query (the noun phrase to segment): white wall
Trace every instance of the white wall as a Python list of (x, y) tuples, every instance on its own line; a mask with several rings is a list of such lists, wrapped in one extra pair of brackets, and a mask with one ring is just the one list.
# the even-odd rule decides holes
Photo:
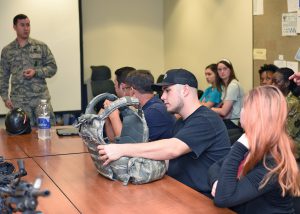
[(225, 57), (231, 60), (235, 69), (237, 76), (246, 91), (252, 88), (253, 77), (252, 70), (252, 1), (219, 0), (96, 0), (83, 0), (82, 4), (83, 14), (84, 56), (84, 66), (85, 80), (89, 79), (91, 74), (90, 65), (108, 65), (113, 73), (115, 69), (126, 65), (151, 70), (155, 77), (171, 68), (182, 67), (189, 69), (196, 75), (199, 81), (199, 88), (204, 89), (208, 86), (203, 73), (205, 66)]
[(164, 71), (163, 30), (163, 0), (83, 0), (82, 4), (84, 44), (84, 71), (85, 75), (84, 79), (87, 81), (91, 75), (90, 65), (105, 65), (109, 66), (113, 74), (117, 68), (125, 66), (132, 66), (138, 69), (148, 69), (157, 77), (156, 73), (160, 74)]
[(237, 76), (246, 92), (252, 88), (253, 77), (252, 68), (252, 1), (222, 0), (165, 0), (164, 10), (165, 22), (164, 32), (165, 42), (164, 54), (165, 58), (165, 69), (177, 67), (183, 67), (193, 72), (197, 77), (199, 81), (199, 88), (204, 89), (208, 86), (204, 77), (204, 69), (208, 64), (219, 61), (222, 58), (229, 58), (233, 64)]

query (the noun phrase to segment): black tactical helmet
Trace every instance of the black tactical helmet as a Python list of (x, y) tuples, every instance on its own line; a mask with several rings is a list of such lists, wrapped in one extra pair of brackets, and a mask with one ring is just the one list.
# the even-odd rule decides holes
[(14, 108), (14, 109), (7, 113), (5, 120), (6, 131), (10, 134), (15, 135), (30, 133), (31, 131), (30, 120), (27, 116), (24, 110), (20, 108)]

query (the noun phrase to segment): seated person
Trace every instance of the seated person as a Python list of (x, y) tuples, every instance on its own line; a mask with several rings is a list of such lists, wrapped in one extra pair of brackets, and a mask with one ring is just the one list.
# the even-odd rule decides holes
[(230, 143), (226, 128), (220, 117), (208, 108), (200, 104), (197, 92), (198, 83), (196, 77), (190, 72), (184, 69), (172, 69), (167, 72), (162, 82), (153, 86), (156, 87), (162, 87), (163, 93), (161, 98), (164, 102), (168, 112), (177, 113), (182, 117), (176, 123), (173, 132), (174, 136), (172, 138), (144, 143), (132, 144), (116, 144), (102, 145), (98, 146), (100, 158), (106, 165), (113, 161), (118, 159), (123, 156), (134, 157), (142, 157), (157, 160), (170, 160), (168, 171), (168, 175), (198, 191), (209, 196), (210, 192), (207, 175), (208, 169), (212, 164), (225, 156), (228, 152), (230, 148)]
[[(127, 66), (125, 66), (116, 70), (115, 73), (114, 86), (117, 97), (122, 98), (120, 97), (126, 96), (130, 96), (128, 89), (126, 89), (125, 79), (130, 72), (135, 70), (135, 68)], [(115, 135), (113, 129), (113, 128), (118, 129), (120, 128), (116, 127), (112, 127), (111, 122), (109, 118), (108, 117), (105, 123), (105, 130), (104, 135), (107, 136), (110, 141), (114, 141), (114, 137)], [(111, 103), (110, 102), (109, 100), (105, 100), (103, 104), (103, 106), (107, 106)], [(100, 109), (99, 114), (104, 110), (102, 109)], [(120, 111), (116, 110), (116, 114), (119, 114), (119, 112)]]
[(117, 96), (120, 98), (124, 96), (128, 96), (128, 94), (126, 94), (126, 91), (125, 86), (126, 88), (125, 80), (129, 72), (136, 70), (135, 68), (126, 66), (120, 68), (115, 71), (115, 76), (114, 85)]
[[(170, 138), (172, 135), (172, 130), (175, 123), (175, 118), (172, 114), (168, 112), (162, 100), (155, 96), (151, 87), (154, 82), (154, 78), (150, 71), (144, 70), (138, 70), (132, 71), (126, 77), (124, 89), (126, 94), (130, 96), (135, 97), (139, 99), (149, 130), (149, 141)], [(114, 136), (120, 136), (122, 128), (122, 122), (119, 116), (118, 111), (114, 111), (109, 117), (114, 132)], [(107, 100), (104, 105), (108, 105)]]
[(266, 85), (272, 85), (273, 82), (272, 81), (273, 74), (275, 73), (278, 68), (278, 67), (272, 64), (264, 64), (264, 65), (260, 67), (259, 71), (260, 79), (260, 84), (261, 86)]
[(296, 143), (297, 151), (297, 157), (299, 160), (300, 156), (300, 107), (299, 88), (294, 81), (288, 79), (295, 73), (292, 69), (288, 68), (280, 68), (274, 73), (273, 78), (273, 85), (280, 89), (280, 90), (284, 95), (286, 99), (288, 107), (287, 125), (287, 129), (289, 136), (293, 138), (294, 142)]
[(209, 64), (205, 69), (205, 76), (208, 83), (212, 85), (206, 89), (200, 99), (202, 105), (203, 105), (210, 108), (213, 107), (217, 107), (221, 102), (221, 88), (219, 84), (217, 84), (217, 81), (220, 79), (217, 72), (217, 64)]
[(229, 129), (239, 128), (238, 124), (239, 122), (240, 114), (244, 93), (242, 88), (235, 75), (232, 63), (226, 59), (222, 59), (217, 63), (218, 69), (218, 74), (221, 79), (222, 95), (222, 103), (220, 107), (214, 107), (211, 109), (220, 115), (224, 119), (225, 124), (228, 130)]
[(209, 181), (212, 187), (212, 193), (215, 205), (219, 207), (227, 207), (232, 209), (239, 214), (250, 214), (261, 213), (265, 214), (282, 213), (295, 213), (293, 206), (292, 196), (300, 196), (299, 170), (293, 152), (293, 143), (288, 136), (285, 130), (285, 122), (288, 111), (285, 99), (280, 90), (273, 86), (266, 85), (252, 89), (245, 98), (242, 112), (241, 113), (241, 124), (246, 133), (232, 146), (231, 150), (222, 163), (218, 162), (212, 165), (209, 171)]

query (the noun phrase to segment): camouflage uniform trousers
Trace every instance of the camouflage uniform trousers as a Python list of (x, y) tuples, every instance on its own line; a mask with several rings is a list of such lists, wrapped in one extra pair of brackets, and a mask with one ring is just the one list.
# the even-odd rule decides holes
[[(37, 97), (33, 97), (30, 101), (25, 101), (20, 99), (16, 99), (12, 97), (11, 99), (13, 104), (14, 108), (21, 108), (25, 111), (27, 115), (30, 119), (30, 123), (33, 127), (37, 126), (37, 120), (38, 116), (36, 112), (38, 105), (39, 105), (42, 98)], [(48, 99), (48, 104), (50, 108), (50, 122), (52, 126), (55, 125), (55, 117), (52, 106), (49, 100)]]

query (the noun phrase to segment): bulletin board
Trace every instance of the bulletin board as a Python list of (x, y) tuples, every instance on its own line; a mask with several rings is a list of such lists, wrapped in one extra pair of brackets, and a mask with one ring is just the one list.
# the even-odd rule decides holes
[[(259, 85), (260, 81), (258, 71), (263, 64), (270, 64), (277, 60), (279, 55), (284, 55), (284, 60), (291, 61), (296, 61), (295, 58), (297, 51), (300, 47), (300, 34), (297, 34), (297, 36), (282, 36), (282, 13), (288, 13), (287, 0), (264, 0), (264, 15), (257, 15), (253, 16), (253, 48), (266, 49), (266, 60), (258, 60), (254, 59), (253, 64), (253, 83), (254, 87)], [(299, 65), (298, 70), (299, 72)]]

